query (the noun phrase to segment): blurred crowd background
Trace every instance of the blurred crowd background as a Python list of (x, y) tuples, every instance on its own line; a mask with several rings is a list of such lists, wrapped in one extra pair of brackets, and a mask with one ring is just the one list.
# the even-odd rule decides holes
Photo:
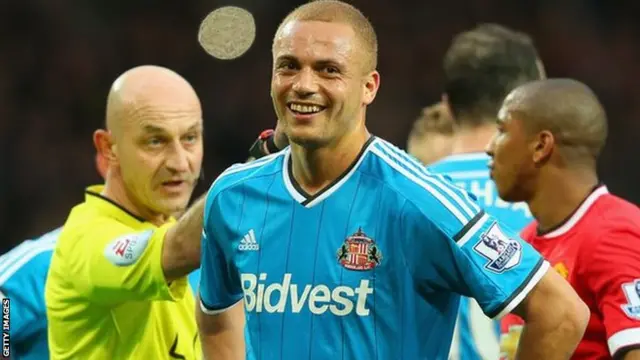
[[(271, 40), (279, 21), (301, 1), (286, 0), (205, 1), (201, 0), (94, 0), (88, 1), (6, 0), (0, 8), (0, 148), (5, 159), (0, 172), (0, 253), (27, 238), (34, 237), (63, 223), (71, 207), (82, 200), (84, 187), (100, 180), (95, 170), (92, 132), (103, 125), (106, 95), (113, 80), (122, 72), (137, 65), (154, 64), (170, 67), (191, 82), (202, 100), (205, 120), (205, 179), (195, 193), (201, 194), (220, 171), (230, 164), (245, 160), (249, 146), (262, 129), (273, 127), (275, 120), (269, 93), (271, 70)], [(368, 112), (368, 125), (373, 133), (403, 147), (412, 123), (423, 107), (439, 100), (442, 87), (442, 57), (453, 35), (483, 22), (496, 22), (532, 35), (550, 77), (573, 77), (594, 88), (609, 114), (610, 136), (599, 168), (602, 179), (612, 192), (638, 204), (640, 200), (640, 91), (637, 86), (640, 75), (640, 1), (552, 0), (353, 0), (353, 4), (372, 20), (379, 38), (379, 70), (381, 74), (381, 89), (375, 102)], [(241, 6), (252, 12), (256, 20), (257, 38), (252, 48), (241, 58), (231, 61), (216, 60), (205, 53), (196, 41), (199, 23), (211, 10), (224, 5)]]

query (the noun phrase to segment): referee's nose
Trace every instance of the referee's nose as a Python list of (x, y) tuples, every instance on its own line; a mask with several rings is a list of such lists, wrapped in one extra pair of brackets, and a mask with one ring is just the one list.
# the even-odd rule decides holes
[(168, 169), (174, 173), (182, 173), (190, 171), (190, 164), (189, 160), (190, 156), (190, 152), (178, 141), (171, 146), (169, 148), (166, 154), (165, 165)]

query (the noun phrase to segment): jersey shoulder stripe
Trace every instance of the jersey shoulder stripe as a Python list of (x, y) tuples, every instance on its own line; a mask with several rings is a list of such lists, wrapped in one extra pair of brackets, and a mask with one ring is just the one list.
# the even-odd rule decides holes
[(450, 182), (442, 175), (429, 172), (426, 167), (419, 162), (413, 157), (395, 146), (381, 139), (380, 147), (405, 167), (422, 176), (427, 181), (444, 194), (454, 203), (463, 209), (468, 216), (473, 217), (480, 209), (473, 199), (469, 195), (467, 192), (457, 187)]
[[(234, 185), (238, 182), (253, 177), (251, 176), (261, 170), (269, 168), (270, 169), (266, 170), (274, 173), (282, 171), (280, 167), (271, 165), (278, 163), (278, 159), (284, 158), (285, 152), (289, 150), (287, 149), (281, 151), (247, 163), (240, 163), (232, 165), (221, 173), (212, 184), (209, 189), (209, 193), (206, 197), (214, 197), (224, 189)], [(259, 174), (264, 176), (264, 173)]]
[[(438, 201), (445, 208), (463, 225), (469, 222), (480, 210), (480, 209), (468, 195), (448, 182), (430, 174), (420, 164), (411, 162), (407, 156), (402, 156), (381, 141), (372, 147), (371, 152), (379, 158), (395, 172), (400, 174), (406, 180), (416, 185)], [(409, 193), (411, 190), (402, 186), (397, 186), (395, 189), (406, 197), (416, 200), (414, 195)]]

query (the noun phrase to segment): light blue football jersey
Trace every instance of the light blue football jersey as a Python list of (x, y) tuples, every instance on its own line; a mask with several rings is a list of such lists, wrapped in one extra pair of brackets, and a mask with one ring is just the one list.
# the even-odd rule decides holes
[[(45, 284), (53, 253), (61, 228), (59, 228), (43, 235), (39, 239), (25, 241), (0, 257), (0, 297), (9, 299), (10, 309), (10, 330), (11, 358), (15, 360), (36, 360), (49, 359), (49, 355), (47, 339), (47, 326), (46, 309), (44, 295)], [(199, 268), (187, 277), (195, 292), (199, 283)]]
[[(428, 167), (429, 171), (435, 174), (444, 174), (451, 178), (456, 185), (470, 192), (477, 197), (479, 204), (490, 214), (503, 224), (518, 232), (533, 220), (528, 207), (525, 203), (508, 203), (499, 198), (494, 182), (490, 178), (488, 166), (490, 158), (486, 153), (477, 153), (453, 155), (445, 158)], [(450, 357), (451, 360), (493, 360), (499, 358), (499, 323), (486, 317), (473, 299), (462, 297), (460, 304), (460, 311), (454, 335)]]
[(290, 148), (250, 163), (234, 165), (221, 174), (208, 190), (204, 217), (200, 293), (202, 311), (214, 315), (243, 300), (245, 305), (247, 359), (269, 360), (274, 359), (446, 359), (449, 352), (461, 294), (475, 298), (485, 313), (492, 317), (500, 316), (512, 310), (548, 269), (549, 265), (535, 250), (481, 209), (469, 194), (440, 177), (431, 175), (409, 155), (381, 139), (372, 137), (363, 148), (357, 159), (344, 174), (321, 192), (311, 196), (298, 186), (291, 174)]

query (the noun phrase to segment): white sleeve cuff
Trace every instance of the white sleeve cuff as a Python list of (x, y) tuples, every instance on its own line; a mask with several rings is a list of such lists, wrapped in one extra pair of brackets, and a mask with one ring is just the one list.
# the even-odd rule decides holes
[(209, 315), (216, 315), (224, 312), (232, 308), (238, 304), (243, 302), (243, 298), (235, 303), (227, 307), (219, 309), (208, 309), (205, 305), (201, 300), (199, 301), (200, 307), (200, 308), (204, 314)]
[(509, 313), (524, 300), (529, 293), (537, 284), (551, 267), (548, 261), (544, 260), (542, 264), (538, 269), (534, 275), (530, 278), (528, 282), (517, 295), (513, 296), (513, 299), (492, 319), (498, 320), (505, 316), (505, 315)]
[(613, 356), (620, 350), (627, 347), (635, 345), (640, 345), (640, 328), (632, 328), (628, 329), (622, 330), (612, 335), (608, 340), (608, 345), (610, 353)]

